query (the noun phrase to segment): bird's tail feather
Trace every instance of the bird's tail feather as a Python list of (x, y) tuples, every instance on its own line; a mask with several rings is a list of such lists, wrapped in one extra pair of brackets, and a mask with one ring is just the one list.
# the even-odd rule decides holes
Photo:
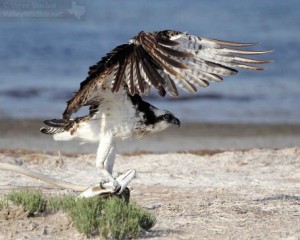
[(44, 127), (40, 129), (41, 132), (45, 134), (51, 134), (51, 135), (64, 132), (68, 130), (68, 126), (69, 127), (71, 122), (70, 120), (58, 119), (52, 119), (50, 120), (45, 120), (44, 123), (48, 127)]

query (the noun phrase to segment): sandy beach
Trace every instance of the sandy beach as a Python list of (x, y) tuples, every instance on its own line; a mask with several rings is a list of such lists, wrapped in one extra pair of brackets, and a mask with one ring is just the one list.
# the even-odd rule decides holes
[[(300, 239), (300, 125), (216, 124), (183, 124), (182, 127), (169, 129), (162, 133), (146, 137), (138, 141), (125, 142), (120, 145), (114, 169), (121, 172), (134, 168), (138, 173), (129, 186), (131, 190), (131, 200), (151, 211), (157, 216), (157, 223), (144, 238), (151, 239)], [(39, 133), (39, 128), (43, 125), (41, 120), (0, 120), (0, 161), (23, 166), (69, 182), (84, 184), (88, 186), (97, 182), (98, 177), (94, 164), (96, 145), (81, 144), (77, 142), (58, 144), (49, 137)], [(78, 234), (67, 218), (61, 213), (28, 219), (19, 209), (15, 209), (7, 220), (0, 213), (0, 239), (85, 239), (82, 235)], [(1, 195), (13, 189), (25, 187), (36, 188), (41, 187), (47, 193), (62, 193), (66, 192), (39, 181), (15, 173), (0, 171), (0, 183)]]

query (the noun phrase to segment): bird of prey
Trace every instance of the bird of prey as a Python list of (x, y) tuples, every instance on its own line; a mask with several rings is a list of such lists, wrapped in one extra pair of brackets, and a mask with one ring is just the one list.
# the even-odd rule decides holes
[[(190, 93), (195, 93), (198, 87), (208, 87), (210, 82), (221, 82), (224, 76), (236, 75), (238, 68), (252, 70), (262, 70), (263, 68), (257, 65), (271, 62), (267, 60), (254, 60), (246, 56), (265, 54), (271, 51), (251, 51), (244, 48), (255, 45), (248, 43), (241, 43), (224, 41), (190, 35), (184, 32), (169, 30), (149, 32), (141, 32), (126, 43), (118, 46), (101, 59), (97, 64), (90, 67), (87, 78), (81, 83), (78, 91), (69, 101), (61, 119), (44, 120), (46, 127), (41, 128), (42, 133), (53, 135), (54, 139), (58, 141), (77, 139), (87, 142), (99, 142), (96, 158), (96, 166), (100, 171), (104, 180), (113, 183), (115, 193), (121, 193), (126, 186), (117, 181), (113, 176), (113, 169), (116, 153), (116, 147), (119, 140), (138, 138), (151, 133), (161, 131), (172, 125), (180, 126), (180, 121), (171, 112), (159, 109), (143, 100), (141, 96), (148, 95), (151, 88), (156, 89), (161, 96), (169, 95), (175, 97), (179, 95), (178, 87)], [(71, 115), (84, 106), (89, 106), (89, 114), (81, 117), (71, 118)]]

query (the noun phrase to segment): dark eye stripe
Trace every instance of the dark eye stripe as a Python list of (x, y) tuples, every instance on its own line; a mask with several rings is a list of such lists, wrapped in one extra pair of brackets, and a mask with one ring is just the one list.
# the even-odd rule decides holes
[(133, 104), (134, 105), (136, 106), (138, 111), (144, 113), (145, 124), (148, 125), (152, 125), (160, 121), (162, 121), (156, 117), (153, 110), (151, 109), (156, 109), (155, 107), (148, 103), (142, 100), (140, 96), (136, 94), (136, 95), (133, 96), (129, 95), (128, 96), (131, 100)]
[(167, 114), (163, 115), (164, 119), (168, 120), (169, 118), (170, 120), (171, 116), (170, 114)]

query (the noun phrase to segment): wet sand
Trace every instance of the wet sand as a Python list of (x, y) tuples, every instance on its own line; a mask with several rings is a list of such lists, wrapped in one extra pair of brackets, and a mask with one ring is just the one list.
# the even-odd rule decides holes
[[(119, 142), (118, 147), (120, 153), (143, 152), (178, 152), (185, 151), (243, 149), (258, 148), (283, 148), (300, 146), (300, 125), (272, 125), (250, 124), (221, 124), (199, 123), (182, 123), (181, 128), (172, 127), (162, 132), (146, 136), (144, 138), (132, 141)], [(0, 149), (22, 149), (48, 152), (59, 151), (69, 153), (95, 153), (98, 144), (82, 144), (78, 141), (68, 142), (55, 142), (51, 136), (42, 134), (38, 131), (43, 125), (43, 121), (38, 119), (16, 120), (0, 120)]]

